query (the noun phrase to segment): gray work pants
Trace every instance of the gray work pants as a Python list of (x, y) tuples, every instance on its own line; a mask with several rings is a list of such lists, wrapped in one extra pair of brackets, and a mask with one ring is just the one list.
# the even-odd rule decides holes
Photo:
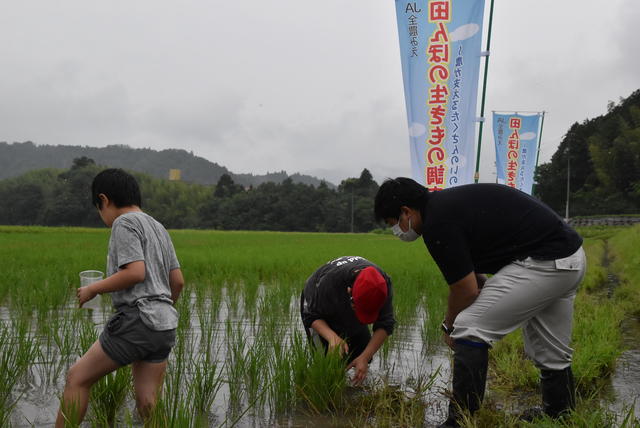
[(549, 370), (561, 370), (570, 366), (573, 350), (570, 345), (573, 315), (573, 305), (578, 285), (584, 276), (586, 265), (584, 250), (581, 248), (572, 255), (563, 259), (545, 261), (528, 258), (521, 261), (516, 261), (504, 267), (493, 276), (487, 280), (477, 299), (456, 317), (451, 337), (456, 340), (479, 342), (491, 345), (509, 333), (522, 326), (526, 353), (538, 368)]

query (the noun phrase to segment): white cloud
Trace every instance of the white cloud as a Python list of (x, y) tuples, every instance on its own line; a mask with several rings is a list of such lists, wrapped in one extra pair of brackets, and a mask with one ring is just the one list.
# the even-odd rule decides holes
[(474, 36), (480, 29), (479, 25), (474, 23), (469, 24), (461, 25), (452, 32), (450, 34), (450, 39), (452, 42), (465, 40)]
[(418, 137), (424, 135), (426, 132), (426, 127), (423, 123), (412, 122), (410, 127), (409, 128), (409, 135), (412, 137)]

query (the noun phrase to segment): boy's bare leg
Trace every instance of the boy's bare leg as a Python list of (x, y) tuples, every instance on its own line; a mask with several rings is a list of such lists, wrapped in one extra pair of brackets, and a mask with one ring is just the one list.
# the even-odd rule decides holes
[(67, 413), (71, 411), (76, 413), (78, 421), (82, 421), (86, 412), (91, 385), (107, 374), (121, 367), (105, 353), (99, 341), (96, 340), (86, 353), (69, 369), (63, 394), (61, 406), (58, 413), (56, 421), (56, 428), (63, 428), (65, 423), (65, 418), (63, 412)]
[(136, 401), (136, 406), (142, 419), (147, 420), (156, 404), (157, 396), (161, 389), (167, 365), (167, 360), (159, 363), (154, 363), (142, 361), (137, 361), (132, 364), (132, 371)]

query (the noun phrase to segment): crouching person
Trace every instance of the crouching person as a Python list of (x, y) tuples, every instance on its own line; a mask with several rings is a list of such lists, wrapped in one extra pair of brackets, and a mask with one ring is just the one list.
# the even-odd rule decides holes
[[(392, 282), (385, 272), (371, 262), (361, 257), (353, 256), (344, 256), (331, 261), (317, 269), (307, 280), (301, 296), (301, 315), (307, 337), (312, 345), (322, 346), (327, 350), (337, 349), (349, 362), (347, 369), (356, 368), (352, 381), (357, 385), (367, 377), (369, 363), (374, 355), (392, 333), (395, 322), (392, 305)], [(373, 324), (373, 336), (368, 328), (368, 324)]]
[(146, 419), (153, 409), (165, 375), (168, 356), (175, 342), (178, 315), (173, 305), (180, 295), (184, 281), (170, 236), (162, 225), (141, 210), (141, 198), (138, 185), (134, 177), (120, 169), (107, 169), (98, 174), (92, 184), (93, 202), (106, 226), (111, 227), (107, 264), (108, 278), (76, 290), (80, 307), (98, 294), (110, 293), (116, 313), (109, 320), (99, 338), (69, 370), (55, 427), (60, 428), (72, 420), (79, 423), (85, 416), (91, 386), (104, 376), (123, 366), (131, 364), (137, 408), (142, 418)]

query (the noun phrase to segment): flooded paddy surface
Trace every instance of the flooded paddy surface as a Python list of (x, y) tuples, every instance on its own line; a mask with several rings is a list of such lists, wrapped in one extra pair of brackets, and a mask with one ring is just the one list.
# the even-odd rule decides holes
[[(214, 367), (215, 379), (211, 385), (216, 391), (208, 410), (201, 415), (200, 426), (226, 426), (249, 427), (275, 426), (298, 427), (341, 427), (355, 425), (348, 415), (317, 413), (303, 404), (279, 412), (275, 411), (269, 383), (273, 382), (276, 348), (286, 349), (294, 336), (302, 337), (303, 333), (297, 310), (297, 297), (293, 296), (286, 311), (274, 310), (273, 316), (263, 320), (246, 308), (242, 299), (232, 298), (224, 291), (216, 303), (198, 301), (194, 293), (189, 304), (188, 317), (183, 313), (177, 347), (171, 355), (166, 383), (177, 382), (179, 386), (178, 396), (185, 408), (189, 408), (195, 392), (192, 387), (196, 365)], [(45, 338), (37, 326), (31, 330), (32, 339), (38, 342), (39, 353), (13, 391), (13, 400), (17, 400), (9, 419), (13, 427), (53, 426), (66, 371), (83, 351), (82, 338), (90, 328), (97, 337), (111, 312), (106, 300), (101, 309), (78, 309), (70, 306), (58, 312), (60, 319), (49, 318), (43, 321), (62, 330), (72, 343), (61, 343), (62, 333), (57, 339)], [(423, 426), (434, 426), (445, 418), (447, 401), (443, 392), (449, 387), (449, 349), (426, 339), (423, 327), (426, 312), (419, 310), (417, 316), (411, 321), (397, 327), (389, 343), (373, 359), (365, 387), (347, 387), (346, 400), (369, 393), (367, 387), (383, 384), (407, 397), (416, 394), (412, 385), (419, 376), (430, 379), (430, 389), (419, 392), (425, 404)], [(625, 323), (625, 343), (630, 348), (622, 353), (609, 384), (608, 407), (620, 412), (634, 402), (637, 415), (640, 408), (640, 323), (636, 318)], [(136, 416), (131, 390), (118, 412), (117, 425), (143, 426)], [(11, 328), (11, 312), (5, 307), (0, 307), (0, 318), (5, 328)], [(255, 296), (255, 303), (265, 301), (264, 285)], [(263, 356), (256, 365), (251, 349)], [(91, 407), (84, 425), (91, 426)], [(270, 333), (273, 340), (264, 340)]]
[(633, 405), (634, 409), (635, 415), (640, 415), (640, 318), (633, 318), (625, 321), (622, 327), (624, 332), (624, 340), (626, 349), (619, 358), (617, 362), (616, 369), (611, 379), (611, 384), (612, 408), (618, 411), (622, 411), (624, 406)]
[[(167, 378), (168, 385), (179, 375), (181, 386), (180, 399), (188, 407), (194, 391), (189, 388), (193, 381), (194, 365), (203, 358), (208, 358), (208, 364), (216, 367), (219, 388), (208, 411), (201, 416), (207, 421), (201, 425), (250, 427), (269, 426), (305, 427), (309, 426), (326, 427), (353, 426), (348, 415), (319, 414), (302, 404), (280, 414), (273, 410), (268, 383), (273, 381), (273, 360), (276, 345), (285, 348), (294, 335), (300, 337), (304, 334), (298, 312), (297, 298), (292, 297), (287, 311), (265, 321), (246, 313), (242, 300), (234, 302), (225, 294), (216, 310), (208, 304), (198, 306), (195, 295), (191, 299), (192, 311), (186, 324), (183, 317), (177, 344), (170, 357)], [(449, 351), (438, 344), (426, 353), (422, 329), (423, 319), (417, 318), (412, 323), (397, 327), (388, 346), (380, 350), (371, 363), (368, 378), (364, 387), (347, 387), (346, 398), (367, 394), (367, 388), (383, 383), (409, 397), (415, 394), (412, 384), (417, 377), (433, 378), (431, 388), (421, 395), (428, 404), (423, 422), (428, 426), (438, 424), (445, 415), (447, 402), (443, 392), (447, 387), (449, 378)], [(80, 343), (68, 347), (74, 350), (66, 357), (57, 344), (49, 350), (49, 341), (33, 330), (33, 338), (39, 342), (40, 354), (29, 368), (23, 379), (14, 389), (13, 396), (17, 401), (11, 415), (11, 424), (16, 427), (53, 426), (66, 371), (82, 352)], [(72, 332), (91, 325), (97, 337), (111, 312), (106, 305), (101, 309), (80, 309), (69, 307), (59, 312), (63, 319), (73, 321), (59, 323), (67, 328), (66, 334), (78, 341), (80, 337)], [(118, 411), (120, 423), (130, 420), (133, 426), (142, 426), (135, 416), (132, 394), (130, 390), (124, 406)], [(255, 379), (246, 376), (252, 358), (251, 349), (256, 349), (263, 357)], [(0, 308), (0, 318), (5, 326), (10, 325), (11, 315), (7, 308)], [(275, 341), (265, 342), (259, 338), (268, 335), (266, 328), (276, 333)], [(235, 373), (231, 367), (235, 364), (241, 364), (243, 373)], [(91, 426), (91, 405), (85, 425)], [(242, 353), (234, 354), (237, 344), (241, 345)], [(250, 392), (252, 380), (256, 382), (255, 391)], [(242, 354), (242, 364), (235, 360)], [(41, 360), (44, 355), (52, 359), (48, 361)], [(178, 364), (177, 358), (183, 358), (182, 364)]]
[[(180, 318), (177, 342), (171, 355), (158, 412), (162, 426), (307, 427), (377, 426), (378, 420), (391, 426), (432, 426), (442, 421), (446, 411), (445, 391), (450, 385), (450, 352), (442, 343), (439, 325), (445, 311), (447, 287), (435, 265), (426, 255), (424, 245), (403, 243), (391, 236), (380, 235), (191, 231), (171, 232), (185, 275), (188, 288), (177, 304)], [(37, 427), (53, 425), (66, 372), (97, 338), (111, 312), (107, 296), (95, 310), (75, 308), (74, 299), (79, 271), (103, 266), (109, 230), (0, 227), (0, 384), (0, 426)], [(322, 264), (340, 255), (361, 255), (382, 267), (393, 278), (396, 331), (373, 359), (365, 387), (340, 386), (340, 377), (320, 360), (310, 358), (298, 311), (299, 294), (307, 277)], [(607, 319), (607, 315), (628, 313), (618, 305), (638, 293), (632, 289), (618, 300), (618, 288), (608, 296), (598, 292), (603, 276), (589, 271), (576, 310), (574, 334), (576, 375), (583, 385), (601, 377), (608, 387), (585, 406), (609, 409), (622, 416), (639, 395), (640, 335), (637, 319), (624, 323), (624, 347), (609, 378), (610, 363), (605, 356), (619, 354), (620, 342), (612, 334), (619, 331), (619, 319)], [(95, 386), (84, 426), (102, 426), (115, 415), (115, 426), (142, 426), (135, 412), (129, 368)], [(508, 367), (493, 367), (487, 395), (509, 412), (517, 411), (519, 402), (539, 402), (533, 371), (524, 379), (521, 347), (491, 351), (495, 355), (508, 354)], [(502, 380), (516, 392), (503, 398), (492, 385)], [(587, 242), (586, 250), (597, 250), (595, 239)], [(338, 384), (338, 398), (326, 392)], [(601, 260), (597, 252), (589, 260)]]

